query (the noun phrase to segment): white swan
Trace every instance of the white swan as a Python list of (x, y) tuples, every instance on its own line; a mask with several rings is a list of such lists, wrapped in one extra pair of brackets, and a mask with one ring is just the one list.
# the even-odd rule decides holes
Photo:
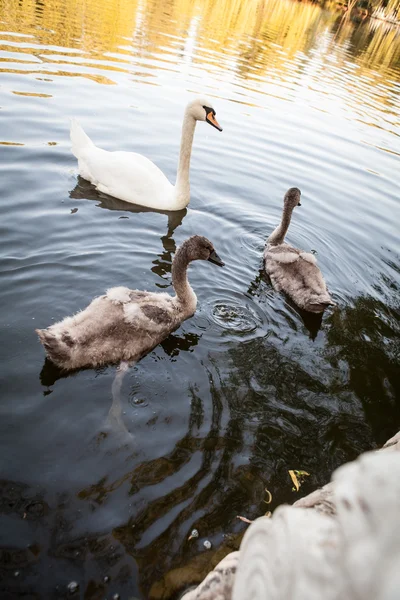
[(264, 253), (265, 269), (275, 289), (279, 291), (283, 291), (301, 308), (308, 312), (321, 313), (330, 305), (335, 305), (327, 290), (326, 285), (314, 255), (293, 247), (283, 242), (290, 223), (292, 213), (295, 207), (300, 205), (301, 191), (297, 188), (290, 188), (286, 193), (284, 199), (284, 205), (281, 223), (268, 238)]
[(209, 100), (202, 98), (197, 98), (188, 103), (184, 113), (179, 160), (176, 182), (173, 186), (162, 171), (145, 156), (132, 152), (119, 151), (111, 152), (98, 148), (93, 143), (76, 120), (72, 119), (70, 132), (72, 145), (72, 151), (78, 160), (79, 172), (82, 177), (92, 183), (99, 191), (131, 203), (159, 210), (180, 210), (188, 205), (190, 198), (189, 170), (191, 153), (196, 121), (206, 121), (220, 131), (223, 131), (215, 117), (216, 113)]
[(94, 299), (86, 309), (72, 317), (68, 317), (44, 330), (36, 330), (48, 356), (57, 366), (69, 370), (85, 367), (94, 367), (103, 364), (138, 360), (163, 340), (185, 320), (194, 314), (197, 303), (197, 298), (187, 279), (187, 270), (189, 263), (195, 260), (207, 260), (220, 266), (225, 265), (216, 253), (212, 244), (207, 238), (200, 236), (192, 236), (183, 243), (175, 254), (172, 265), (172, 282), (177, 295), (173, 297), (166, 293), (156, 293), (129, 289), (125, 287), (117, 287), (109, 289), (106, 294)]

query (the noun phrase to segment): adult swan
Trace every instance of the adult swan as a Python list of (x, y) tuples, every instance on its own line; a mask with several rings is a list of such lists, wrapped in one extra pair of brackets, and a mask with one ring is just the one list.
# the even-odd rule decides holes
[(216, 113), (209, 100), (197, 98), (189, 102), (185, 110), (183, 122), (179, 161), (176, 182), (173, 186), (162, 171), (152, 162), (144, 156), (133, 152), (117, 151), (111, 152), (98, 148), (85, 133), (77, 121), (73, 119), (71, 125), (71, 133), (72, 151), (78, 160), (80, 176), (91, 182), (99, 191), (131, 203), (159, 210), (180, 210), (188, 205), (190, 198), (189, 170), (191, 153), (196, 121), (206, 121), (220, 131), (223, 131), (216, 119)]

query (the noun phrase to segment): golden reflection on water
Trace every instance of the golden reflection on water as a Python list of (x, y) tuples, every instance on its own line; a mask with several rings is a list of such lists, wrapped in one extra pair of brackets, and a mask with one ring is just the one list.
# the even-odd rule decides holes
[[(343, 51), (339, 60), (346, 61), (350, 57), (363, 69), (372, 69), (386, 76), (400, 59), (400, 43), (396, 28), (376, 27), (376, 22), (359, 25), (346, 21), (337, 32), (341, 19), (340, 13), (329, 12), (314, 4), (293, 2), (289, 0), (143, 0), (17, 0), (3, 0), (0, 6), (0, 18), (2, 22), (2, 63), (17, 63), (15, 53), (24, 53), (26, 65), (35, 57), (35, 62), (55, 63), (123, 71), (142, 56), (170, 61), (172, 57), (188, 51), (183, 40), (192, 39), (192, 60), (196, 63), (209, 63), (221, 67), (234, 69), (238, 77), (260, 77), (271, 71), (285, 73), (290, 62), (317, 47), (319, 53), (328, 55), (334, 51), (334, 44), (339, 44)], [(101, 82), (111, 83), (99, 75), (84, 74)], [(58, 75), (73, 75), (73, 71), (59, 71)], [(318, 36), (327, 42), (323, 44), (317, 42)]]
[[(33, 0), (3, 0), (0, 6), (0, 18), (12, 31), (37, 38), (41, 44), (69, 48), (78, 48), (88, 52), (95, 52), (116, 49), (121, 41), (121, 36), (130, 36), (134, 25), (134, 17), (136, 13), (136, 0), (45, 0), (41, 1)], [(17, 41), (14, 37), (9, 39)]]
[(13, 91), (12, 93), (16, 95), (32, 97), (38, 97), (47, 98), (51, 98), (52, 96), (53, 95), (40, 93), (29, 92)]

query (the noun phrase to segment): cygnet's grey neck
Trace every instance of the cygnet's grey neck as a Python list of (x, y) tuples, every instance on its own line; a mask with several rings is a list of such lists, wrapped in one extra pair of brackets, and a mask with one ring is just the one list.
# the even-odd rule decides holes
[(191, 154), (196, 122), (195, 118), (186, 110), (185, 112), (182, 129), (180, 152), (177, 176), (175, 187), (175, 192), (177, 199), (181, 200), (183, 207), (188, 203), (190, 196), (190, 185), (189, 178)]
[(177, 251), (173, 260), (172, 269), (172, 283), (179, 301), (183, 304), (195, 310), (197, 299), (188, 281), (187, 274), (188, 264), (190, 263), (185, 246), (183, 244)]
[(267, 240), (268, 244), (278, 245), (283, 243), (286, 234), (290, 224), (292, 214), (294, 207), (289, 207), (291, 206), (284, 205), (281, 222), (278, 226), (269, 237)]

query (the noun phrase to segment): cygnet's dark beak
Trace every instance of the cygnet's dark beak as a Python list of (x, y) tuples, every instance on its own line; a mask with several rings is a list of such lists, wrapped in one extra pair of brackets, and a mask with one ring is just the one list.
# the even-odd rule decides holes
[(214, 250), (210, 253), (208, 260), (209, 261), (221, 267), (225, 265), (225, 264)]
[(301, 206), (301, 205), (300, 201), (299, 201), (297, 206)]

